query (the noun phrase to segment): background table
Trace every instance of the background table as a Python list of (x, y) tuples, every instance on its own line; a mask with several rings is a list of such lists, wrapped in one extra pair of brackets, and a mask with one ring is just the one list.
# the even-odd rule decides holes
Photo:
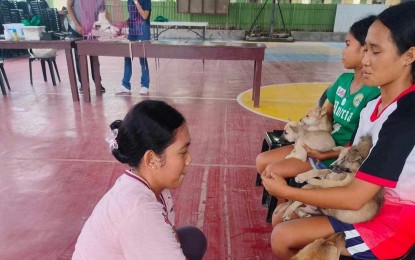
[[(153, 29), (153, 34), (154, 40), (158, 40), (159, 36), (159, 35), (168, 30), (172, 29), (181, 28), (185, 28), (191, 31), (201, 38), (204, 42), (205, 38), (205, 35), (206, 29), (208, 25), (208, 22), (187, 22), (172, 21), (168, 22), (150, 22), (150, 24)], [(202, 29), (202, 34), (201, 34), (193, 29), (197, 28)], [(159, 33), (159, 28), (164, 28), (160, 31)]]
[[(87, 64), (87, 55), (93, 57), (92, 62), (97, 62), (98, 56), (136, 57), (159, 58), (184, 59), (221, 60), (250, 60), (254, 61), (253, 94), (254, 106), (258, 107), (259, 103), (262, 67), (266, 47), (264, 44), (246, 43), (212, 42), (190, 42), (180, 41), (168, 42), (150, 41), (146, 42), (110, 41), (83, 40), (76, 42), (80, 63), (82, 84), (84, 91), (84, 101), (90, 102), (90, 95)], [(93, 65), (96, 90), (96, 95), (102, 95), (100, 87), (101, 85), (100, 78), (100, 73), (96, 66)]]
[(79, 97), (77, 88), (75, 72), (73, 58), (72, 53), (72, 49), (75, 45), (74, 46), (75, 39), (71, 39), (69, 40), (50, 40), (28, 41), (23, 40), (15, 41), (10, 41), (0, 40), (0, 48), (3, 49), (61, 49), (65, 50), (65, 53), (67, 65), (70, 84), (72, 96), (73, 101), (79, 101)]

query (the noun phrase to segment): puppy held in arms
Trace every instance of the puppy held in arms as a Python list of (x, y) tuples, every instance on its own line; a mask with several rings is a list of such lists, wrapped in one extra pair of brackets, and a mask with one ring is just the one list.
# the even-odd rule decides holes
[(320, 130), (332, 132), (332, 123), (326, 108), (317, 106), (313, 106), (315, 107), (310, 108), (307, 113), (305, 117), (301, 118), (300, 121), (301, 125), (303, 125), (305, 130), (312, 131)]
[(293, 151), (285, 157), (286, 159), (291, 158), (296, 158), (302, 161), (306, 161), (307, 157), (307, 152), (303, 145), (307, 145), (309, 148), (324, 152), (331, 150), (335, 147), (335, 143), (329, 131), (320, 130), (312, 131), (307, 130), (305, 126), (300, 124), (296, 122), (288, 122), (284, 128), (284, 132), (281, 138), (283, 138), (290, 142), (295, 142)]
[(327, 238), (322, 238), (318, 239), (311, 243), (306, 246), (290, 259), (293, 260), (334, 260), (339, 259), (342, 250), (345, 246), (345, 235), (342, 231), (334, 234)]
[(95, 36), (102, 36), (107, 37), (116, 36), (120, 33), (120, 29), (117, 27), (112, 25), (107, 18), (105, 10), (104, 12), (100, 12), (98, 15), (98, 20), (93, 24), (92, 35)]
[[(357, 171), (369, 153), (372, 146), (372, 141), (371, 136), (362, 136), (358, 144), (348, 148), (340, 147), (341, 151), (339, 157), (330, 167), (330, 169), (320, 170), (311, 170), (298, 175), (295, 179), (298, 183), (308, 182), (309, 183), (302, 188), (326, 188), (342, 186), (347, 186), (352, 182)], [(320, 208), (319, 211), (326, 215), (331, 216), (343, 222), (351, 224), (363, 222), (371, 220), (378, 212), (384, 201), (383, 190), (382, 188), (373, 198), (360, 209), (355, 211), (351, 210), (331, 209), (326, 209)], [(308, 207), (299, 207), (303, 204), (297, 201), (293, 202), (292, 200), (278, 210), (285, 210), (283, 217), (283, 220), (287, 220), (291, 219), (291, 215), (294, 211), (301, 217), (306, 217), (310, 214), (316, 214)]]

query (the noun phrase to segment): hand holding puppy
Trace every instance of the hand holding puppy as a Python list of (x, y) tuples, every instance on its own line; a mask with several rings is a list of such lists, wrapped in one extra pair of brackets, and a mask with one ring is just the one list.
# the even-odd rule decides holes
[(310, 148), (310, 147), (305, 144), (303, 144), (302, 147), (306, 150), (307, 154), (307, 157), (314, 158), (320, 160), (324, 159), (322, 157), (323, 153), (315, 149)]
[(280, 196), (284, 197), (285, 195), (285, 189), (290, 188), (284, 178), (276, 174), (272, 173), (265, 173), (265, 170), (261, 177), (264, 188), (272, 195), (275, 196)]
[(334, 147), (333, 150), (325, 151), (318, 151), (320, 150), (310, 148), (310, 147), (303, 143), (302, 146), (305, 151), (306, 151), (307, 155), (307, 157), (317, 159), (321, 161), (334, 158), (338, 158), (338, 157), (340, 154), (340, 147)]
[(278, 169), (278, 163), (274, 163), (276, 162), (272, 163), (271, 163), (267, 165), (267, 166), (261, 174), (262, 175), (266, 176), (267, 177), (272, 177), (271, 175), (277, 171)]

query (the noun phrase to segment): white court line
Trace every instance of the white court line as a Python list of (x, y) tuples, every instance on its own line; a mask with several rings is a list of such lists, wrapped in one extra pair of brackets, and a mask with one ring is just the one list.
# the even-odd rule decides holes
[(205, 211), (207, 195), (207, 183), (209, 168), (205, 168), (203, 175), (201, 186), (201, 192), (199, 206), (198, 211), (197, 226), (198, 228), (203, 230), (204, 219), (205, 215)]
[[(116, 160), (101, 160), (81, 159), (63, 159), (33, 158), (3, 158), (1, 159), (18, 160), (25, 160), (29, 161), (33, 160), (40, 161), (38, 160), (47, 161), (68, 162), (92, 162), (113, 163), (120, 163)], [(189, 166), (208, 167), (213, 167), (234, 168), (256, 168), (256, 166), (254, 165), (236, 165), (216, 164), (201, 164), (193, 163)]]
[[(288, 121), (267, 115), (260, 112), (256, 111), (245, 105), (241, 98), (242, 98), (243, 95), (248, 92), (252, 92), (252, 90), (250, 89), (247, 90), (242, 92), (237, 96), (237, 99), (236, 99), (240, 106), (241, 106), (247, 110), (261, 116), (267, 117), (267, 118), (279, 120), (284, 122), (288, 122)], [(261, 89), (269, 87), (273, 87), (275, 85), (268, 85), (270, 86), (265, 86), (261, 87)], [(260, 101), (261, 103), (261, 98)]]
[(224, 207), (224, 216), (225, 232), (227, 248), (227, 253), (228, 259), (231, 259), (231, 249), (230, 230), (229, 211), (228, 206), (227, 189), (226, 185), (227, 173), (227, 168), (225, 168), (224, 171), (224, 179), (223, 183), (224, 195), (223, 201)]
[(100, 160), (82, 159), (60, 159), (42, 158), (8, 158), (11, 160), (28, 160), (26, 161), (35, 160), (48, 161), (67, 162), (95, 162), (110, 163), (114, 163), (119, 161), (113, 160)]
[(216, 167), (233, 168), (256, 168), (256, 166), (254, 165), (233, 165), (217, 164), (192, 164), (194, 163), (190, 164), (193, 166), (206, 167)]
[[(178, 99), (199, 100), (216, 100), (231, 101), (235, 101), (238, 99), (234, 98), (230, 98), (212, 97), (195, 97), (173, 96), (163, 96), (157, 95), (141, 96), (137, 96), (131, 95), (135, 93), (133, 92), (130, 94), (120, 94), (116, 95), (116, 93), (107, 92), (105, 95), (114, 95), (114, 97), (121, 97), (144, 98), (142, 97), (149, 98), (171, 99)], [(36, 93), (39, 95), (50, 95), (55, 96), (53, 95), (62, 96), (72, 96), (72, 94), (70, 93), (59, 93), (45, 92), (43, 93)], [(23, 93), (21, 92), (15, 91), (11, 94), (17, 96), (24, 96), (33, 95), (33, 92), (27, 92)], [(95, 93), (95, 91), (91, 91), (91, 94)]]
[(174, 99), (186, 99), (203, 100), (218, 100), (231, 101), (235, 101), (238, 99), (234, 98), (230, 98), (212, 97), (194, 97), (174, 96), (161, 96), (151, 95), (150, 93), (149, 97), (152, 98), (157, 98)]
[[(228, 259), (231, 259), (231, 254), (232, 250), (231, 250), (230, 229), (229, 213), (228, 204), (227, 191), (228, 191), (226, 186), (228, 169), (226, 167), (224, 170), (224, 178), (223, 182), (224, 196), (223, 201), (224, 199), (224, 216), (225, 232), (227, 247), (227, 253)], [(227, 135), (227, 126), (226, 128), (228, 121), (228, 106), (226, 106), (225, 117), (225, 121), (224, 134), (225, 138)], [(224, 146), (225, 151), (227, 151), (228, 147), (228, 141), (226, 137), (225, 139)], [(227, 161), (227, 156), (225, 156), (225, 164), (227, 164), (228, 160)]]

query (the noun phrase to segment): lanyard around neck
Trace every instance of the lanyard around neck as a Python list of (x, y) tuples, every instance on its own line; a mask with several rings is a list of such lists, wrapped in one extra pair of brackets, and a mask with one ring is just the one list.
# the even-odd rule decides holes
[[(154, 191), (151, 188), (151, 187), (147, 181), (140, 177), (134, 174), (127, 170), (125, 173), (126, 175), (137, 180), (146, 186), (149, 190)], [(155, 194), (156, 197), (158, 202), (160, 202), (163, 206), (164, 211), (167, 212), (167, 207), (163, 196), (160, 192), (160, 196), (158, 196)]]

